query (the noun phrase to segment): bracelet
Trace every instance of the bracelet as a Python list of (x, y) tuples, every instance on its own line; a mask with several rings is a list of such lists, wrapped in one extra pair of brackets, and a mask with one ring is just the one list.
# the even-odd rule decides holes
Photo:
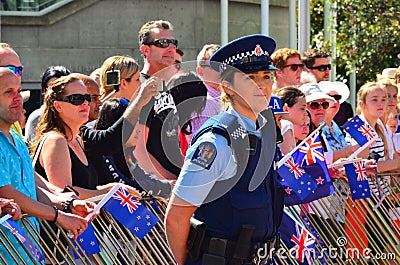
[(65, 202), (63, 204), (63, 208), (64, 212), (69, 213), (71, 213), (72, 212), (70, 208), (70, 206), (73, 202), (76, 199), (74, 198), (70, 198)]
[(53, 207), (55, 211), (55, 217), (53, 221), (54, 222), (56, 222), (58, 217), (58, 210), (57, 206), (53, 206)]

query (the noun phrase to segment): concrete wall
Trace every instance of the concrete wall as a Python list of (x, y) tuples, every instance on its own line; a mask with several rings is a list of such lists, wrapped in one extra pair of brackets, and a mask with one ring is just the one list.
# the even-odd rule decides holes
[[(142, 24), (149, 20), (164, 19), (171, 21), (175, 28), (174, 32), (180, 47), (185, 53), (184, 60), (194, 60), (198, 52), (205, 43), (220, 43), (220, 0), (171, 0), (167, 1), (151, 0), (77, 0), (44, 17), (13, 17), (1, 16), (1, 41), (10, 43), (20, 55), (24, 68), (23, 82), (26, 89), (38, 88), (42, 73), (50, 65), (65, 65), (73, 71), (88, 74), (93, 70), (101, 65), (107, 57), (118, 54), (124, 55), (128, 54), (135, 58), (142, 64), (142, 60), (138, 49), (138, 41), (137, 34)], [(261, 29), (260, 1), (254, 0), (243, 1), (231, 0), (229, 4), (229, 40), (248, 34), (259, 33)], [(279, 47), (287, 47), (289, 42), (288, 37), (288, 1), (270, 0), (270, 35), (276, 39)]]

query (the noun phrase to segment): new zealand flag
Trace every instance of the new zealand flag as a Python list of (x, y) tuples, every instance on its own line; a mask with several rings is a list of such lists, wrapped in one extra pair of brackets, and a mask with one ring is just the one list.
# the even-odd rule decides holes
[(351, 195), (353, 200), (367, 198), (369, 198), (371, 195), (369, 186), (366, 172), (363, 161), (358, 161), (353, 163), (347, 164), (344, 166), (346, 171), (346, 175), (347, 175), (350, 188)]
[(291, 156), (282, 166), (278, 168), (278, 172), (289, 189), (301, 199), (305, 199), (310, 193), (316, 189), (317, 185), (315, 181), (309, 176), (304, 169), (300, 167), (300, 164), (295, 161)]
[(292, 205), (307, 203), (330, 195), (334, 192), (334, 189), (325, 160), (324, 154), (318, 131), (316, 131), (305, 140), (297, 149), (293, 154), (294, 161), (300, 165), (305, 172), (313, 181), (316, 185), (315, 189), (310, 192), (306, 197), (298, 197), (289, 183), (285, 179), (282, 183), (286, 192), (285, 200), (285, 204), (289, 206)]
[(300, 264), (305, 264), (312, 265), (314, 259), (318, 254), (315, 249), (314, 246), (316, 239), (305, 227), (296, 220), (288, 213), (284, 212), (281, 225), (279, 229), (280, 230), (281, 238), (284, 243), (289, 250), (289, 255), (295, 259)]
[(373, 129), (370, 125), (366, 123), (356, 115), (349, 121), (342, 126), (342, 127), (360, 146), (360, 147), (369, 142), (369, 141), (377, 136), (376, 132)]
[(20, 243), (24, 245), (31, 255), (39, 262), (43, 261), (44, 257), (40, 250), (37, 247), (32, 241), (25, 233), (21, 227), (14, 221), (10, 219), (9, 219), (2, 222), (1, 221), (1, 225), (5, 227), (7, 229), (17, 238)]
[(135, 235), (141, 240), (152, 228), (159, 220), (157, 216), (156, 216), (130, 194), (124, 188), (120, 187), (110, 198), (103, 207), (105, 209), (115, 218)]
[[(92, 226), (92, 223), (88, 223), (88, 227), (87, 228), (76, 240), (79, 245), (88, 256), (101, 252)], [(77, 252), (79, 252), (82, 257), (82, 254), (80, 250), (75, 244), (75, 242), (73, 242)], [(77, 260), (78, 256), (76, 252), (74, 252), (74, 255)]]

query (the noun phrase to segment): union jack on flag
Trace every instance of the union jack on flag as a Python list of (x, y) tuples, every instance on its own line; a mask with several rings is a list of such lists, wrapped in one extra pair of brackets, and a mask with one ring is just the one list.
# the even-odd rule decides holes
[(10, 219), (4, 221), (0, 224), (3, 226), (11, 232), (27, 249), (38, 262), (40, 262), (44, 260), (44, 256), (43, 255), (37, 247), (32, 241), (29, 237), (27, 237), (25, 233), (19, 225), (14, 221)]
[(361, 161), (357, 161), (359, 162), (356, 162), (344, 165), (349, 184), (350, 189), (352, 198), (353, 200), (367, 198), (371, 196), (370, 191), (367, 175), (364, 165), (365, 164)]
[(317, 163), (318, 162), (323, 162), (325, 161), (325, 157), (322, 148), (322, 144), (320, 140), (319, 133), (320, 132), (316, 131), (313, 136), (312, 136), (308, 139), (302, 145), (298, 147), (299, 152), (299, 156), (297, 158), (296, 156), (296, 161), (301, 161), (303, 166), (303, 164), (304, 164), (308, 165)]
[(316, 240), (315, 236), (310, 232), (307, 229), (288, 213), (285, 210), (283, 215), (282, 222), (280, 229), (281, 236), (282, 240), (288, 249), (292, 257), (295, 257), (299, 264), (313, 264), (313, 257), (317, 254), (314, 247)]
[(12, 226), (9, 222), (10, 221), (5, 221), (1, 224), (10, 231), (18, 240), (22, 243), (26, 242), (26, 238), (22, 235), (20, 233), (16, 227)]
[(296, 162), (293, 157), (289, 157), (277, 170), (279, 174), (285, 183), (286, 185), (290, 187), (290, 191), (293, 191), (300, 199), (304, 199), (316, 189), (317, 185), (315, 181), (308, 175), (304, 169), (300, 167), (299, 163)]
[(311, 249), (313, 246), (315, 242), (315, 238), (303, 227), (297, 223), (296, 224), (296, 235), (292, 234), (291, 241), (294, 242), (295, 246), (290, 249), (291, 253), (296, 253), (295, 257), (297, 261), (302, 262), (304, 262), (306, 258), (308, 263), (308, 264), (312, 265), (313, 258), (311, 255)]
[(361, 125), (357, 130), (361, 132), (363, 136), (366, 136), (368, 140), (370, 140), (375, 137), (374, 131), (370, 125), (368, 124), (363, 124), (365, 125)]
[(300, 179), (298, 178), (302, 177), (305, 172), (301, 167), (300, 169), (300, 165), (294, 161), (293, 156), (286, 161), (284, 165), (289, 168), (289, 172), (294, 174), (295, 178), (296, 179)]
[(133, 195), (132, 195), (124, 189), (122, 188), (121, 188), (117, 190), (112, 197), (117, 200), (121, 200), (120, 204), (125, 207), (126, 206), (131, 214), (133, 214), (134, 211), (138, 209), (138, 207), (142, 204), (137, 200), (135, 199)]
[(358, 161), (354, 163), (353, 163), (356, 168), (355, 172), (357, 173), (357, 181), (360, 181), (367, 180), (367, 175), (366, 170), (362, 161)]

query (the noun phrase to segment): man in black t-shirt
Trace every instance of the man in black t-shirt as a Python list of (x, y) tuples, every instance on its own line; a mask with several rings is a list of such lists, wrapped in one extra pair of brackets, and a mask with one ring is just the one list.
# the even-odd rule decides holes
[[(142, 168), (149, 172), (168, 179), (176, 179), (179, 174), (182, 162), (182, 158), (179, 147), (178, 120), (176, 109), (172, 96), (166, 90), (164, 84), (162, 87), (163, 91), (153, 99), (142, 110), (139, 119), (139, 126), (141, 133), (136, 146), (135, 156)], [(177, 41), (174, 37), (172, 24), (167, 21), (159, 20), (145, 23), (141, 28), (139, 32), (139, 42), (140, 50), (144, 58), (144, 66), (141, 72), (141, 80), (142, 82), (154, 75), (165, 81), (169, 80), (170, 76), (174, 74), (172, 71), (173, 67), (168, 67), (173, 65), (177, 46)]]

